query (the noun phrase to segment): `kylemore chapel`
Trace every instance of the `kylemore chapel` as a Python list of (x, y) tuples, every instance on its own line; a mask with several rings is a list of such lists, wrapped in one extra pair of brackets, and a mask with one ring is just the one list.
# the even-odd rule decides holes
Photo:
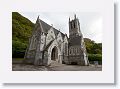
[(69, 17), (69, 38), (68, 38), (67, 34), (65, 34), (56, 29), (52, 26), (49, 25), (40, 19), (39, 20), (39, 15), (38, 17), (34, 28), (32, 34), (31, 38), (29, 40), (29, 44), (27, 49), (26, 50), (25, 57), (23, 57), (27, 60), (25, 62), (31, 63), (35, 65), (46, 65), (44, 66), (50, 65), (54, 62), (60, 63), (63, 64), (70, 64), (85, 65), (89, 65), (88, 56), (87, 54), (85, 45), (82, 33), (81, 32), (79, 20), (75, 14), (73, 21), (72, 19), (71, 21)]

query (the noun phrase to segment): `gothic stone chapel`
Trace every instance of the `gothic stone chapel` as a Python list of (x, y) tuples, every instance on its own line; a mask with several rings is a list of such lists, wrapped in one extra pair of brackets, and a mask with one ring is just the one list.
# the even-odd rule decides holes
[(88, 58), (84, 41), (83, 36), (81, 32), (79, 20), (78, 17), (77, 19), (75, 14), (73, 21), (72, 19), (71, 21), (69, 17), (69, 39), (67, 35), (68, 34), (65, 34), (60, 31), (56, 29), (52, 26), (49, 25), (40, 19), (39, 20), (39, 15), (38, 17), (34, 28), (32, 34), (31, 38), (29, 40), (29, 44), (27, 49), (26, 50), (25, 56), (24, 58), (26, 59), (25, 62), (34, 64), (35, 65), (50, 65), (54, 62), (60, 63), (63, 64), (70, 64), (85, 65), (89, 65), (89, 63)]

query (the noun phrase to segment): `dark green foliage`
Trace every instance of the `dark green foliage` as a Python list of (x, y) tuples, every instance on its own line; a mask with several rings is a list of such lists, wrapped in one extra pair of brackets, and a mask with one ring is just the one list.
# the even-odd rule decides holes
[(87, 38), (84, 38), (85, 43), (88, 54), (88, 59), (90, 63), (94, 63), (94, 61), (98, 61), (100, 65), (101, 63), (102, 65), (102, 43), (96, 43), (93, 41)]
[(14, 39), (12, 43), (12, 48), (13, 58), (23, 58), (25, 53), (26, 47), (27, 49), (27, 44), (23, 43), (18, 40), (14, 41)]
[(29, 20), (21, 15), (17, 12), (12, 12), (12, 57), (14, 58), (18, 57), (16, 58), (20, 57), (18, 58), (23, 58), (28, 44), (29, 38), (31, 36), (32, 30), (34, 26), (34, 24)]
[(87, 51), (89, 54), (102, 54), (102, 43), (96, 43), (93, 41), (87, 38), (84, 38), (85, 43)]
[(102, 61), (102, 55), (100, 54), (88, 54), (88, 57), (89, 61)]
[(98, 61), (99, 64), (102, 64), (102, 55), (100, 54), (88, 54), (88, 59), (91, 64), (94, 64), (94, 61)]

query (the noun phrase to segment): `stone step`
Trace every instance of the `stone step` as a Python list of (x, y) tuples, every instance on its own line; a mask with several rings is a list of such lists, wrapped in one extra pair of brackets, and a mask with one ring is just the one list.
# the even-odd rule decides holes
[(51, 60), (50, 66), (55, 66), (53, 67), (58, 66), (64, 65), (63, 64), (56, 62), (58, 61)]

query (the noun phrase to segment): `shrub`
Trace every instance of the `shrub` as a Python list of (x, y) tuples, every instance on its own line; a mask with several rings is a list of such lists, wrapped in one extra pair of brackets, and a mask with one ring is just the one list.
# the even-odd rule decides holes
[(16, 41), (13, 40), (12, 45), (12, 57), (15, 58), (23, 58), (24, 57), (27, 46), (26, 44), (19, 41), (18, 40)]
[(88, 60), (91, 61), (101, 61), (102, 63), (102, 55), (100, 54), (88, 54)]

